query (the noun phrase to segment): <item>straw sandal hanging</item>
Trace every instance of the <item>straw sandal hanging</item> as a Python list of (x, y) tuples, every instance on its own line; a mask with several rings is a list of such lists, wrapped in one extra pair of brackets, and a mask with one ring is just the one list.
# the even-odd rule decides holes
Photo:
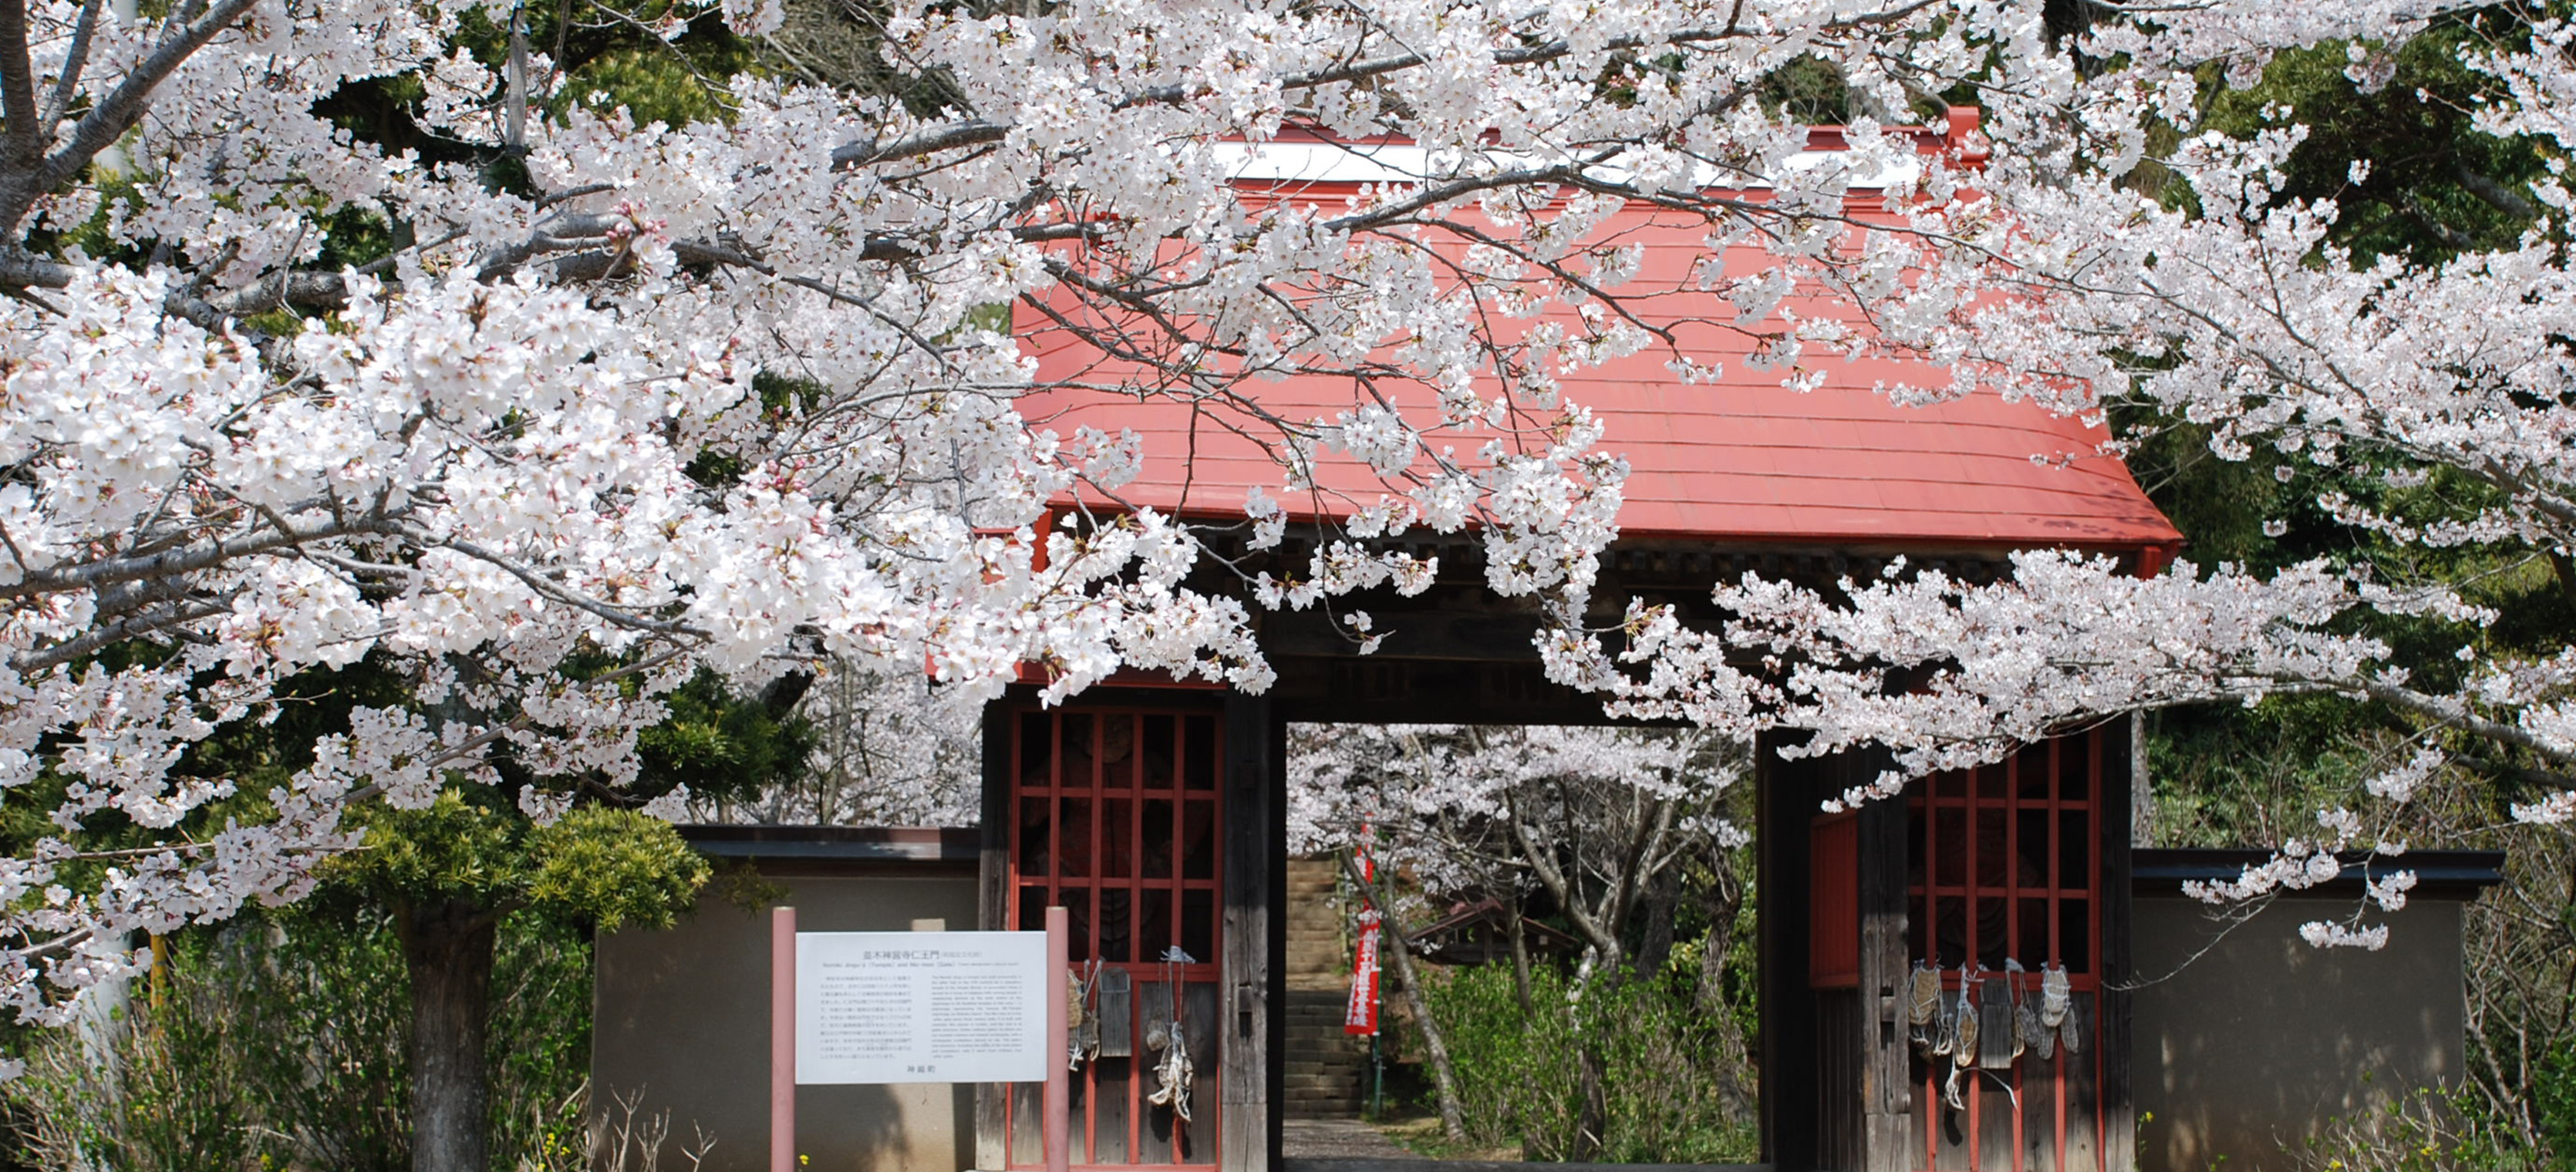
[(1938, 970), (1918, 959), (1912, 963), (1908, 984), (1910, 1036), (1919, 1054), (1928, 1060), (1943, 1052), (1942, 1039), (1948, 1025), (1943, 1020), (1940, 992), (1940, 978)]

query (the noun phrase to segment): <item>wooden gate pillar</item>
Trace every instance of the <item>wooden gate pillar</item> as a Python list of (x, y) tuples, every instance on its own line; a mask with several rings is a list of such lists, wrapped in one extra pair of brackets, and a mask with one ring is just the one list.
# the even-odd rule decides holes
[(1283, 778), (1284, 731), (1268, 698), (1230, 694), (1225, 701), (1224, 809), (1219, 1054), (1223, 1120), (1218, 1161), (1221, 1172), (1271, 1172), (1277, 1124), (1272, 1111), (1273, 926), (1285, 921), (1273, 906), (1285, 893), (1276, 876), (1284, 860)]
[(1803, 776), (1814, 764), (1780, 759), (1777, 733), (1759, 735), (1753, 757), (1756, 813), (1756, 963), (1761, 1021), (1756, 1033), (1761, 1092), (1759, 1100), (1763, 1161), (1782, 1172), (1814, 1172), (1817, 1157), (1819, 1044), (1814, 1003), (1807, 976), (1810, 939), (1808, 824), (1816, 805)]
[(2137, 1156), (2131, 1068), (2135, 976), (2132, 949), (2132, 796), (2147, 783), (2137, 772), (2144, 769), (2144, 755), (2131, 739), (2143, 733), (2143, 721), (2111, 721), (2101, 727), (2100, 769), (2106, 776), (2101, 789), (2100, 912), (2096, 929), (2101, 939), (2103, 984), (2099, 995), (2103, 1172), (2133, 1172)]
[[(1907, 809), (1902, 797), (1871, 801), (1859, 809), (1857, 819), (1860, 1013), (1855, 1018), (1861, 1036), (1845, 1040), (1859, 1057), (1862, 1168), (1857, 1172), (1906, 1172), (1915, 1164), (1908, 1147), (1910, 1099), (1906, 986), (1908, 974)], [(1885, 764), (1881, 753), (1852, 753), (1835, 760), (1845, 786), (1868, 784)]]
[[(982, 761), (978, 887), (978, 930), (995, 931), (1007, 929), (1009, 869), (1011, 727), (1014, 709), (998, 699), (985, 705), (981, 721)], [(1005, 1099), (1008, 1091), (1003, 1084), (977, 1083), (974, 1089), (974, 1169), (999, 1170), (1006, 1167)]]

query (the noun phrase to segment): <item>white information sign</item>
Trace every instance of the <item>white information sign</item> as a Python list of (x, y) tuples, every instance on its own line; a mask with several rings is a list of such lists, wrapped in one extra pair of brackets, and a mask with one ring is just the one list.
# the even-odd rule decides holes
[(1041, 932), (800, 932), (796, 949), (796, 1081), (800, 1084), (1031, 1082), (1045, 1079), (1045, 934)]

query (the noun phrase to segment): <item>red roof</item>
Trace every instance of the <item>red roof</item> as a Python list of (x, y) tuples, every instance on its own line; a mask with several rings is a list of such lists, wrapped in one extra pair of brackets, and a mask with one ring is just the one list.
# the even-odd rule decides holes
[[(1639, 316), (1676, 326), (1685, 353), (1724, 366), (1716, 383), (1683, 384), (1661, 346), (1562, 378), (1564, 398), (1592, 409), (1606, 428), (1601, 448), (1631, 461), (1620, 525), (1624, 536), (1730, 543), (2173, 549), (2180, 537), (2116, 459), (2097, 453), (2104, 431), (1986, 391), (1930, 408), (1897, 407), (1874, 389), (1881, 382), (1947, 386), (1948, 372), (1924, 363), (1809, 356), (1822, 385), (1804, 394), (1778, 385), (1786, 372), (1748, 369), (1749, 339), (1709, 322), (1731, 316), (1690, 277), (1704, 251), (1699, 230), (1640, 210), (1615, 217), (1605, 228), (1646, 244), (1647, 260), (1624, 294), (1644, 293)], [(1117, 495), (1168, 512), (1239, 513), (1248, 487), (1262, 486), (1303, 520), (1375, 501), (1386, 488), (1368, 469), (1337, 455), (1325, 465), (1324, 496), (1283, 494), (1281, 469), (1256, 443), (1226, 430), (1242, 417), (1164, 397), (1140, 401), (1102, 391), (1053, 390), (1024, 399), (1023, 411), (1068, 436), (1076, 425), (1139, 431), (1145, 440), (1144, 474)], [(1136, 375), (1023, 307), (1017, 326), (1039, 362), (1039, 380), (1074, 379), (1096, 386)], [(1292, 419), (1328, 418), (1366, 402), (1349, 378), (1305, 377), (1240, 385), (1264, 410)], [(1397, 398), (1417, 428), (1437, 418), (1429, 387), (1411, 387)], [(1783, 304), (1804, 319), (1852, 314), (1822, 297), (1793, 295)], [(1349, 189), (1320, 183), (1297, 188), (1291, 198), (1338, 204)], [(1766, 258), (1748, 247), (1727, 257), (1729, 274), (1760, 272)], [(1491, 433), (1434, 439), (1469, 451)]]

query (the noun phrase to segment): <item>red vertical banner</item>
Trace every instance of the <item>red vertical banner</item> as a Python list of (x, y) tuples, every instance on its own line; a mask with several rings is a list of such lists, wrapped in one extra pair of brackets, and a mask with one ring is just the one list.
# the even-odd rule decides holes
[(1372, 1035), (1378, 1032), (1379, 928), (1382, 916), (1375, 908), (1364, 905), (1359, 914), (1359, 925), (1352, 979), (1346, 1011), (1345, 1033), (1355, 1035)]
[[(1345, 1032), (1352, 1035), (1373, 1035), (1378, 1032), (1379, 936), (1382, 914), (1365, 893), (1361, 896), (1352, 980), (1346, 1005)], [(1356, 868), (1364, 880), (1374, 880), (1373, 863), (1364, 845), (1354, 851)]]

